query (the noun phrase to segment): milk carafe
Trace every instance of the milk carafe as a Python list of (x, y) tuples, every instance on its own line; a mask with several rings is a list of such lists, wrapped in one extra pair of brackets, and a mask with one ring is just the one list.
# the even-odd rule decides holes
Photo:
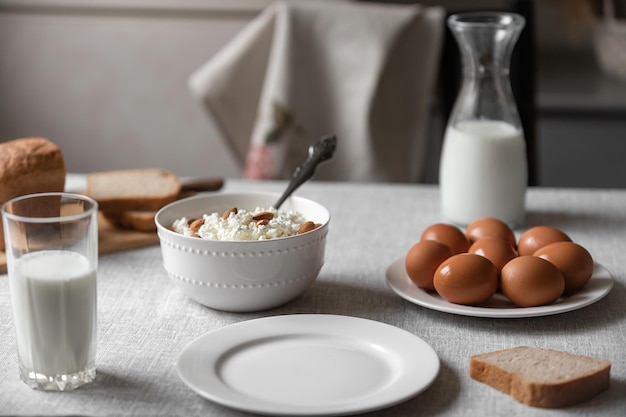
[(511, 88), (509, 73), (511, 53), (525, 22), (522, 16), (512, 13), (486, 12), (470, 12), (449, 16), (448, 24), (460, 47), (463, 65), (463, 80), (460, 91), (447, 124), (441, 158), (439, 178), (443, 216), (449, 221), (465, 226), (480, 217), (495, 217), (513, 226), (522, 225), (525, 217), (525, 198), (528, 174), (525, 139)]

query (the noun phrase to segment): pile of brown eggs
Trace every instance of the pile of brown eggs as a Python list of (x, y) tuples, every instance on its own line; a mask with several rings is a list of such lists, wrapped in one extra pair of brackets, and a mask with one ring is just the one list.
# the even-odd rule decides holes
[(585, 286), (593, 274), (594, 260), (586, 249), (572, 240), (567, 234), (556, 228), (548, 226), (536, 226), (525, 231), (517, 241), (513, 231), (506, 223), (494, 218), (481, 218), (471, 223), (464, 231), (454, 225), (442, 223), (433, 224), (424, 230), (418, 243), (412, 246), (405, 257), (405, 265), (408, 276), (420, 289), (435, 291), (443, 298), (452, 303), (468, 305), (477, 305), (485, 302), (499, 290), (514, 304), (524, 307), (547, 305), (566, 295), (576, 292)]

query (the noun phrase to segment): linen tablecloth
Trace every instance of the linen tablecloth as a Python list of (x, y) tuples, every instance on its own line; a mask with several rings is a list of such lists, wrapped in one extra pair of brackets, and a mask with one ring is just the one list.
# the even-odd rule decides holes
[[(576, 311), (545, 317), (518, 319), (498, 319), (461, 316), (431, 310), (415, 305), (396, 296), (385, 283), (385, 271), (393, 261), (403, 256), (425, 227), (441, 220), (438, 187), (418, 185), (360, 184), (311, 182), (299, 189), (296, 194), (312, 198), (325, 206), (332, 212), (325, 264), (317, 281), (299, 298), (281, 307), (264, 312), (240, 314), (215, 311), (190, 301), (177, 290), (163, 270), (159, 246), (102, 256), (99, 261), (98, 280), (99, 331), (97, 353), (98, 374), (95, 383), (73, 392), (57, 393), (33, 391), (19, 380), (7, 276), (0, 274), (0, 414), (6, 415), (181, 416), (242, 416), (247, 415), (205, 400), (186, 387), (176, 374), (175, 362), (184, 346), (206, 332), (249, 319), (285, 314), (308, 313), (338, 314), (372, 319), (404, 329), (422, 338), (434, 348), (441, 361), (441, 370), (433, 385), (425, 392), (399, 405), (368, 414), (374, 416), (470, 416), (474, 415), (557, 416), (626, 416), (626, 264), (626, 190), (581, 190), (531, 189), (528, 194), (528, 217), (526, 227), (544, 223), (561, 228), (591, 252), (595, 259), (611, 272), (615, 283), (611, 292), (599, 302)], [(520, 345), (532, 345), (609, 359), (612, 363), (610, 389), (587, 402), (561, 410), (544, 410), (519, 404), (509, 397), (471, 379), (468, 374), (470, 355)], [(285, 184), (281, 182), (259, 182), (227, 181), (224, 191), (245, 190), (281, 191)]]

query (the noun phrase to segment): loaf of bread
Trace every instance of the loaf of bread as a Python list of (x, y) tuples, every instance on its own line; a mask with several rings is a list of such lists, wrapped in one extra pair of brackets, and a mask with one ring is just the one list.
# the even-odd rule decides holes
[[(59, 147), (47, 139), (39, 137), (17, 139), (0, 144), (0, 206), (12, 198), (28, 194), (44, 192), (56, 192), (63, 191), (65, 186), (66, 171), (64, 159)], [(2, 222), (0, 222), (0, 250), (5, 250)]]
[(533, 347), (523, 346), (472, 356), (470, 360), (470, 377), (509, 395), (519, 402), (533, 407), (550, 408), (558, 408), (588, 400), (609, 387), (611, 365), (609, 361), (552, 350)]
[(93, 173), (88, 174), (86, 194), (98, 201), (101, 211), (108, 213), (120, 213), (126, 211), (155, 211), (177, 198), (181, 190), (181, 185), (177, 176), (171, 172), (163, 169), (145, 168), (147, 169), (135, 169), (117, 170)]

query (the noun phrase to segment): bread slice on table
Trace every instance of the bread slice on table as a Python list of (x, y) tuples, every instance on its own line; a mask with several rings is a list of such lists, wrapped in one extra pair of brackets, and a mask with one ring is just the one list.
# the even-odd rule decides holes
[(91, 173), (87, 175), (87, 183), (86, 194), (98, 201), (101, 211), (109, 213), (117, 213), (134, 210), (143, 211), (155, 211), (176, 199), (181, 191), (181, 184), (179, 178), (171, 172), (163, 169), (147, 168), (145, 169), (130, 169)]
[(156, 211), (147, 211), (131, 210), (115, 213), (103, 212), (104, 217), (112, 224), (121, 228), (145, 232), (153, 232), (157, 230), (155, 219)]
[[(105, 218), (112, 224), (120, 228), (134, 230), (144, 232), (155, 232), (157, 228), (154, 219), (158, 210), (127, 210), (125, 211), (101, 211)], [(209, 178), (181, 179), (180, 182), (181, 185), (180, 192), (176, 197), (177, 200), (193, 196), (199, 192), (216, 191), (223, 187), (224, 182), (223, 178), (211, 177)]]
[[(64, 191), (66, 174), (65, 162), (60, 148), (48, 139), (39, 137), (17, 139), (0, 144), (0, 205), (16, 197), (33, 193), (50, 192), (59, 192)], [(2, 224), (0, 220), (0, 251), (5, 249)]]
[[(154, 232), (158, 229), (154, 220), (158, 210), (153, 211), (147, 210), (128, 210), (121, 212), (102, 212), (103, 216), (112, 224), (120, 228), (134, 230), (144, 232)], [(193, 196), (198, 194), (194, 191), (185, 190), (184, 185), (181, 192), (176, 199), (181, 199)]]
[(609, 361), (552, 350), (533, 347), (523, 346), (472, 356), (470, 360), (470, 377), (509, 395), (519, 402), (533, 407), (558, 408), (588, 400), (609, 387), (611, 365)]

